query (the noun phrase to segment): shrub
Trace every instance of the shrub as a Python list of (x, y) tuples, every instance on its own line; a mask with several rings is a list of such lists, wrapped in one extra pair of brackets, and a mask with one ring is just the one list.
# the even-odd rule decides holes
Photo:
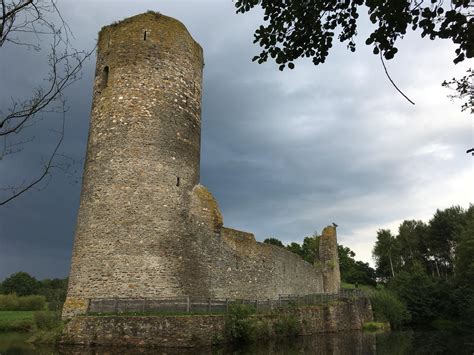
[(300, 330), (300, 324), (298, 320), (295, 316), (291, 315), (284, 315), (275, 322), (274, 327), (275, 334), (278, 336), (287, 337), (295, 337), (299, 334)]
[(58, 327), (61, 323), (60, 317), (58, 313), (49, 311), (38, 311), (34, 313), (34, 321), (36, 326), (38, 330), (51, 330)]
[(373, 332), (383, 331), (390, 330), (390, 326), (388, 323), (380, 322), (365, 322), (363, 325), (363, 329), (364, 331)]
[(19, 306), (18, 310), (23, 311), (39, 311), (44, 310), (47, 308), (46, 303), (46, 299), (44, 296), (36, 295), (32, 295), (30, 296), (18, 297), (19, 301)]
[(7, 295), (0, 295), (0, 311), (11, 311), (18, 310), (19, 306), (19, 299), (17, 295), (15, 294), (9, 294)]
[(37, 311), (46, 309), (46, 300), (44, 296), (34, 295), (30, 296), (26, 296), (20, 297), (15, 294), (10, 294), (6, 295), (0, 295), (0, 311)]
[(255, 320), (250, 317), (255, 313), (255, 308), (248, 305), (240, 304), (231, 304), (229, 308), (226, 318), (225, 329), (226, 338), (230, 341), (237, 342), (242, 342), (251, 341), (255, 339), (256, 335), (256, 331)]
[(410, 320), (410, 314), (408, 313), (406, 305), (393, 293), (389, 291), (385, 290), (379, 290), (371, 293), (370, 297), (374, 314), (374, 317), (377, 322), (389, 322), (392, 328), (398, 328)]

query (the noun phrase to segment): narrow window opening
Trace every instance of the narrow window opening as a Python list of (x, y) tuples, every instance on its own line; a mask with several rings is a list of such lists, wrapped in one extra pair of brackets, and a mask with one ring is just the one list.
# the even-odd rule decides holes
[(148, 32), (149, 31), (144, 31), (143, 40), (146, 41), (147, 40)]
[(180, 177), (177, 177), (176, 184), (176, 186), (180, 186)]
[(109, 67), (107, 66), (105, 66), (102, 72), (101, 85), (101, 90), (106, 88), (108, 83), (109, 71)]

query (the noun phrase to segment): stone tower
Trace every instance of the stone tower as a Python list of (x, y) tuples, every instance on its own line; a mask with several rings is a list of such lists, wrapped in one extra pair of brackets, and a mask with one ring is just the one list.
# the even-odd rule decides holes
[(192, 188), (199, 183), (201, 94), (203, 61), (202, 48), (195, 42), (181, 22), (154, 12), (148, 12), (105, 27), (99, 33), (92, 111), (80, 205), (76, 230), (67, 298), (62, 315), (69, 316), (84, 312), (89, 298), (178, 296), (187, 291), (180, 276), (192, 267), (192, 256), (186, 254), (187, 220)]

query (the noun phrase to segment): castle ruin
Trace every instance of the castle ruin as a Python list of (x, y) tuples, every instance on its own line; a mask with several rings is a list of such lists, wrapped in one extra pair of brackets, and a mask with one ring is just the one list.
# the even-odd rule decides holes
[(203, 50), (179, 21), (154, 12), (148, 12), (102, 28), (99, 34), (93, 100), (86, 159), (67, 296), (63, 311), (64, 318), (87, 312), (88, 300), (115, 297), (135, 299), (141, 298), (191, 296), (222, 298), (275, 299), (280, 294), (334, 293), (340, 289), (340, 280), (335, 227), (325, 227), (320, 242), (320, 261), (314, 265), (303, 260), (297, 255), (279, 247), (257, 242), (252, 234), (224, 227), (221, 213), (211, 193), (199, 183), (200, 165), (201, 101), (203, 63)]

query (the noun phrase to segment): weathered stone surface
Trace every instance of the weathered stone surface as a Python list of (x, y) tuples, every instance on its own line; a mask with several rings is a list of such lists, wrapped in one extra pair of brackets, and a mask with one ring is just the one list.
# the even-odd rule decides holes
[(275, 299), (280, 294), (303, 294), (338, 291), (340, 283), (335, 230), (330, 227), (322, 239), (321, 262), (313, 266), (285, 249), (256, 242), (252, 234), (223, 227), (223, 219), (216, 200), (206, 188), (199, 184), (200, 164), (201, 89), (203, 62), (202, 50), (179, 21), (153, 12), (148, 12), (103, 28), (99, 35), (94, 93), (80, 207), (78, 215), (67, 298), (63, 311), (64, 319), (86, 312), (89, 299), (106, 298), (147, 298), (188, 296), (222, 298)]
[(321, 264), (323, 280), (324, 290), (325, 293), (337, 293), (340, 289), (340, 271), (337, 246), (336, 227), (329, 226), (323, 229), (321, 239), (320, 237), (319, 252), (319, 259)]
[[(84, 316), (76, 317), (69, 321), (65, 327), (61, 343), (70, 344), (114, 346), (172, 347), (193, 347), (216, 344), (225, 342), (225, 317), (216, 315), (195, 315), (191, 316), (164, 316), (130, 317), (118, 316), (102, 317)], [(341, 301), (326, 305), (316, 306), (310, 306), (288, 310), (279, 314), (267, 315), (256, 315), (255, 318), (268, 324), (270, 335), (276, 336), (274, 326), (283, 318), (290, 314), (296, 316), (301, 328), (299, 335), (307, 335), (319, 333), (361, 330), (364, 322), (373, 321), (369, 299), (358, 299)]]

